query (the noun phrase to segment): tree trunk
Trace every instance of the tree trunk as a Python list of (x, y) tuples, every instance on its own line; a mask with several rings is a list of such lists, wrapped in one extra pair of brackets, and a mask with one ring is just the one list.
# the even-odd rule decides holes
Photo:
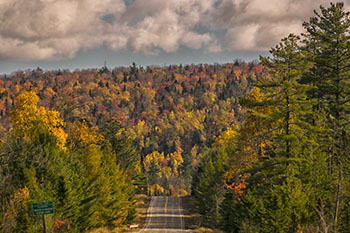
[(342, 171), (342, 164), (339, 160), (338, 163), (338, 181), (336, 193), (336, 203), (334, 213), (334, 224), (333, 222), (334, 228), (334, 232), (336, 233), (337, 231), (337, 226), (338, 214), (340, 203), (340, 195), (341, 189)]

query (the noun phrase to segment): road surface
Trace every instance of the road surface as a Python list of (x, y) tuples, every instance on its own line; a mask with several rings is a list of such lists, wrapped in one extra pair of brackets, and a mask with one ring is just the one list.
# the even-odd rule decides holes
[(151, 200), (150, 205), (147, 212), (147, 217), (146, 222), (144, 228), (139, 231), (141, 233), (175, 233), (185, 233), (185, 226), (182, 205), (181, 197), (154, 196), (153, 196)]

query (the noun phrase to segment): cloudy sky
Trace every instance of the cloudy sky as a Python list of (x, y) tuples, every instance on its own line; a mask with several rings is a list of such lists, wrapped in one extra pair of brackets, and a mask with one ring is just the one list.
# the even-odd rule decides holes
[[(303, 31), (301, 23), (313, 15), (313, 10), (318, 9), (320, 5), (328, 6), (330, 1), (326, 0), (0, 0), (0, 73), (9, 73), (19, 69), (23, 70), (39, 66), (46, 69), (70, 68), (68, 69), (102, 67), (105, 60), (108, 66), (113, 68), (122, 65), (129, 65), (134, 61), (140, 65), (160, 65), (198, 63), (221, 63), (230, 62), (237, 58), (248, 60), (258, 59), (259, 54), (266, 55), (269, 48), (273, 46), (283, 37), (292, 32), (299, 33)], [(346, 0), (346, 9), (350, 4), (350, 0)]]

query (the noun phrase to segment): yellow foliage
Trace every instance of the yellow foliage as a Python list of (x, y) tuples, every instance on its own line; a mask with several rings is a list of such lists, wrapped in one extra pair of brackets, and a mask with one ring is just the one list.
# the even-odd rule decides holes
[(172, 173), (172, 169), (170, 167), (166, 167), (161, 170), (163, 170), (162, 174), (163, 173), (162, 175), (167, 178), (169, 178), (170, 177)]
[(160, 127), (156, 126), (154, 127), (156, 128), (154, 128), (156, 132), (162, 133), (162, 131)]
[(5, 218), (8, 223), (6, 224), (12, 225), (16, 224), (15, 222), (15, 218), (17, 214), (18, 210), (25, 208), (26, 208), (26, 204), (29, 198), (29, 189), (26, 187), (17, 190), (14, 195), (12, 199), (10, 200), (9, 207), (6, 214), (5, 213)]
[(169, 119), (172, 121), (176, 120), (175, 119), (175, 115), (173, 111), (171, 111), (169, 115)]
[(145, 126), (145, 121), (141, 120), (142, 121), (139, 121), (136, 127), (137, 127), (137, 136), (141, 136), (143, 133), (145, 129), (144, 124)]
[(165, 190), (164, 187), (163, 187), (158, 184), (153, 184), (155, 185), (148, 186), (148, 194), (151, 195), (160, 195), (165, 194)]
[(64, 121), (59, 117), (59, 112), (55, 111), (47, 110), (43, 107), (37, 106), (39, 99), (35, 92), (26, 92), (22, 94), (17, 97), (17, 101), (14, 109), (10, 112), (11, 118), (10, 117), (11, 122), (15, 125), (17, 130), (30, 138), (33, 132), (38, 125), (42, 126), (48, 129), (57, 139), (58, 146), (65, 150), (67, 135), (63, 129), (65, 125)]
[(180, 196), (188, 196), (188, 192), (187, 191), (183, 189), (183, 190), (180, 191)]
[(29, 189), (26, 187), (23, 188), (18, 190), (14, 195), (14, 199), (13, 199), (16, 205), (20, 205), (26, 202), (29, 198)]
[(168, 189), (170, 195), (173, 195), (174, 194), (176, 190), (173, 185), (169, 184)]
[(122, 93), (121, 100), (123, 100), (128, 103), (130, 100), (130, 93), (127, 91), (123, 92)]
[(96, 144), (103, 140), (104, 138), (102, 135), (98, 134), (96, 129), (94, 128), (90, 128), (84, 120), (83, 122), (79, 122), (75, 123), (71, 129), (69, 131), (70, 137), (75, 140), (80, 140), (82, 143), (87, 144)]
[(210, 105), (214, 103), (216, 99), (216, 94), (212, 92), (207, 92), (203, 95), (205, 96), (203, 97), (205, 101), (206, 101), (208, 105)]
[(153, 196), (155, 192), (155, 186), (153, 185), (151, 186), (149, 186), (148, 189), (148, 195)]
[(186, 118), (191, 119), (193, 118), (193, 112), (186, 112)]
[(253, 99), (257, 101), (262, 101), (264, 99), (264, 95), (261, 91), (260, 88), (255, 88), (251, 90), (247, 95), (247, 99)]
[(198, 119), (193, 119), (192, 124), (192, 125), (195, 129), (200, 130), (201, 129), (201, 125)]
[(15, 84), (15, 92), (18, 93), (20, 92), (21, 88), (21, 86), (17, 84), (16, 86)]
[(192, 147), (191, 151), (191, 155), (193, 158), (197, 157), (198, 153), (198, 146), (196, 143), (196, 145)]
[(174, 74), (175, 80), (177, 80), (178, 81), (182, 79), (182, 75), (177, 73)]
[(178, 169), (180, 165), (184, 162), (183, 158), (181, 154), (181, 151), (177, 151), (173, 153), (172, 153), (169, 155), (167, 155), (167, 158), (170, 162), (172, 166), (172, 170), (174, 175), (178, 175)]
[[(263, 133), (270, 131), (273, 125), (269, 124), (264, 118), (264, 116), (277, 111), (272, 107), (266, 107), (256, 106), (250, 109), (247, 115), (247, 118), (245, 123), (240, 130), (239, 135), (240, 133), (239, 142), (239, 147), (238, 151), (235, 156), (232, 157), (230, 163), (230, 170), (226, 174), (226, 178), (229, 180), (234, 176), (241, 173), (245, 168), (252, 167), (259, 157), (265, 157), (266, 149), (270, 147), (271, 136)], [(259, 88), (255, 88), (247, 94), (247, 99), (256, 102), (260, 102), (264, 101), (267, 97), (261, 91)]]
[(226, 148), (233, 143), (231, 142), (236, 139), (238, 134), (236, 129), (231, 128), (233, 127), (228, 127), (223, 133), (217, 137), (213, 145), (215, 147)]
[(155, 151), (150, 154), (148, 154), (145, 158), (144, 163), (147, 165), (149, 165), (152, 161), (156, 164), (158, 164), (160, 160), (164, 159), (164, 152), (160, 153), (157, 151)]
[(164, 188), (161, 186), (157, 184), (155, 185), (156, 187), (156, 189), (158, 193), (156, 193), (160, 195), (164, 193)]
[(152, 101), (154, 98), (156, 94), (155, 90), (154, 90), (151, 88), (142, 87), (141, 90), (144, 95), (144, 99), (145, 97), (148, 101)]

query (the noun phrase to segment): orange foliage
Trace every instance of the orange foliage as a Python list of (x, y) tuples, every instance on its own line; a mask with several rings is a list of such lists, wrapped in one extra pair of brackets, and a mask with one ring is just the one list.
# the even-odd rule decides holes
[(240, 182), (236, 183), (232, 183), (231, 185), (227, 185), (227, 188), (231, 190), (235, 193), (235, 199), (236, 197), (239, 201), (241, 196), (242, 197), (244, 193), (244, 190), (243, 189), (247, 187), (248, 182), (247, 182), (243, 179), (241, 179)]

